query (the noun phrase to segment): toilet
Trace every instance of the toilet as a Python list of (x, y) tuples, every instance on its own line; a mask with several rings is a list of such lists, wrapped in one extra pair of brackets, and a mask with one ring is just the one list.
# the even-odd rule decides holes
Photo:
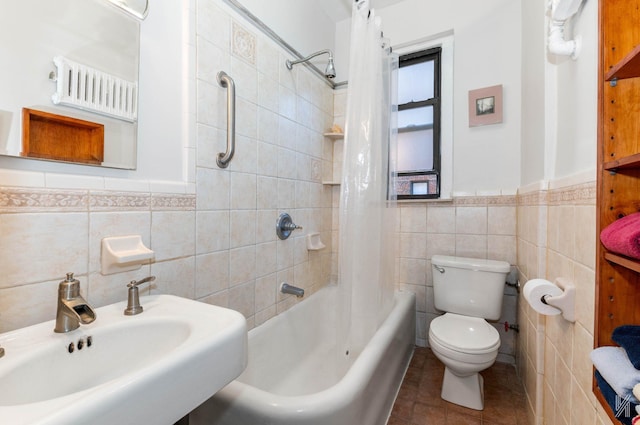
[(439, 255), (435, 255), (431, 258), (433, 278), (435, 308), (446, 313), (432, 320), (429, 329), (429, 343), (433, 353), (445, 366), (441, 397), (449, 402), (477, 410), (483, 410), (484, 404), (483, 379), (479, 372), (489, 367), (495, 362), (500, 344), (499, 332), (486, 320), (496, 320), (500, 319), (505, 281), (510, 269), (509, 262)]

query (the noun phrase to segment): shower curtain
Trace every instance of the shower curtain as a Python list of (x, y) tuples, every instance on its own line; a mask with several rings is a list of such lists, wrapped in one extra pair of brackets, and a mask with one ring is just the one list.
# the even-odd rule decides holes
[(390, 152), (395, 152), (395, 115), (392, 111), (393, 76), (398, 64), (397, 55), (393, 54), (381, 32), (381, 20), (370, 7), (370, 0), (362, 0), (354, 2), (352, 16), (351, 42), (345, 129), (345, 140), (340, 205), (339, 278), (344, 305), (342, 311), (349, 317), (344, 317), (346, 349), (355, 354), (359, 353), (386, 317), (393, 304), (394, 278), (396, 255), (396, 205), (392, 190), (388, 189), (394, 162)]

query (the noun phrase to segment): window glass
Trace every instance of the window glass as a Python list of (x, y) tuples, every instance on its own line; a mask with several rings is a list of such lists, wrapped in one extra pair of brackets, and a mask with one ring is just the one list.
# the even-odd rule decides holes
[(423, 107), (403, 110), (398, 112), (398, 128), (402, 130), (406, 128), (416, 127), (433, 126), (433, 106)]
[(425, 171), (433, 170), (433, 129), (426, 130), (403, 132), (398, 133), (397, 138), (398, 149), (397, 166), (397, 171), (400, 173), (404, 172)]
[(404, 66), (399, 69), (398, 82), (398, 102), (401, 104), (426, 100), (434, 97), (434, 59), (429, 61), (417, 63), (412, 65)]

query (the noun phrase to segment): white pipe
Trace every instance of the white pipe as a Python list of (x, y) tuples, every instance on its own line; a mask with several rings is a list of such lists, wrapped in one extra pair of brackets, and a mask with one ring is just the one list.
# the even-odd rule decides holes
[(558, 20), (552, 19), (549, 25), (548, 50), (551, 54), (570, 56), (574, 59), (578, 57), (581, 47), (581, 37), (577, 36), (574, 40), (565, 40), (564, 35), (566, 20)]

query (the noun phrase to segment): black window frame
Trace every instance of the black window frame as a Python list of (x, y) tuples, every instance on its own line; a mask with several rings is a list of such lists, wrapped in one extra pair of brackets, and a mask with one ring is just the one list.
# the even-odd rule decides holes
[(441, 76), (441, 47), (436, 47), (401, 55), (399, 59), (399, 68), (424, 62), (434, 61), (434, 97), (430, 99), (402, 104), (398, 104), (398, 111), (433, 106), (433, 125), (419, 126), (411, 127), (411, 130), (398, 128), (398, 132), (423, 130), (433, 128), (433, 169), (425, 171), (412, 171), (400, 172), (396, 171), (394, 177), (406, 177), (436, 175), (436, 193), (421, 195), (414, 195), (410, 194), (406, 195), (397, 194), (397, 199), (440, 199), (441, 175)]

